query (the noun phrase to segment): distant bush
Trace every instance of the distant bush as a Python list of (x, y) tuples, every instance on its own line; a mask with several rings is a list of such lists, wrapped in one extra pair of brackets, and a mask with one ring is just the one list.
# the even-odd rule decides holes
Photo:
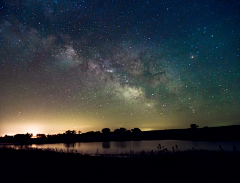
[(190, 128), (194, 130), (198, 128), (199, 126), (195, 124), (191, 124), (190, 127)]

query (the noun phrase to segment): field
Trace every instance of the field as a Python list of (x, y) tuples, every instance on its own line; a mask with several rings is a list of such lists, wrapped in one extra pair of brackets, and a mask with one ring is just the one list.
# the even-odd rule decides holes
[(17, 182), (21, 181), (42, 182), (174, 182), (178, 181), (191, 182), (225, 182), (238, 181), (238, 177), (240, 161), (240, 155), (238, 151), (226, 152), (222, 150), (217, 151), (197, 150), (179, 151), (176, 149), (170, 152), (160, 146), (159, 151), (140, 152), (132, 154), (130, 152), (128, 158), (122, 158), (106, 157), (96, 154), (97, 156), (82, 155), (73, 153), (63, 153), (50, 150), (34, 149), (21, 149), (17, 150), (12, 148), (0, 147), (1, 179), (4, 182)]

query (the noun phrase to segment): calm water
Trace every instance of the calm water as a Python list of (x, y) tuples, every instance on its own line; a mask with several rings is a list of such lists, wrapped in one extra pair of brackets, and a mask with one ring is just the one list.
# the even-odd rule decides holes
[(158, 150), (157, 145), (160, 144), (166, 148), (170, 151), (172, 151), (172, 147), (176, 145), (177, 145), (179, 150), (185, 150), (192, 149), (192, 146), (195, 150), (196, 149), (219, 150), (219, 146), (220, 144), (222, 148), (227, 151), (233, 151), (233, 146), (234, 144), (237, 148), (237, 152), (238, 151), (240, 150), (240, 141), (217, 141), (213, 142), (199, 141), (193, 141), (173, 140), (151, 140), (147, 141), (123, 141), (113, 142), (115, 141), (107, 142), (81, 142), (66, 144), (62, 143), (52, 144), (34, 144), (29, 146), (29, 147), (40, 148), (48, 148), (60, 150), (61, 149), (64, 151), (72, 150), (76, 150), (79, 152), (91, 154), (95, 154), (96, 152), (101, 153), (112, 154), (116, 154), (128, 152), (132, 151), (136, 152), (144, 150), (144, 151), (157, 150)]

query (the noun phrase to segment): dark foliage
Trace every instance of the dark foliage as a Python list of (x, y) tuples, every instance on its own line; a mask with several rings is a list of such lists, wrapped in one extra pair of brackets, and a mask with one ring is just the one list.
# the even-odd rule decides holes
[(192, 127), (190, 128), (194, 130), (198, 128), (199, 126), (195, 124), (191, 124), (190, 127)]
[(141, 151), (138, 156), (130, 158), (121, 158), (93, 157), (86, 155), (82, 155), (71, 153), (55, 152), (50, 150), (34, 149), (21, 149), (17, 150), (10, 148), (0, 148), (1, 174), (1, 181), (6, 182), (23, 182), (35, 180), (33, 182), (103, 182), (134, 182), (158, 182), (160, 177), (161, 182), (238, 182), (238, 175), (239, 171), (238, 166), (240, 162), (240, 156), (238, 152), (212, 151), (200, 150), (178, 151), (170, 152), (160, 145), (159, 146), (159, 151), (148, 151), (150, 152)]
[(110, 133), (110, 129), (108, 128), (103, 128), (102, 131), (103, 134), (107, 134)]

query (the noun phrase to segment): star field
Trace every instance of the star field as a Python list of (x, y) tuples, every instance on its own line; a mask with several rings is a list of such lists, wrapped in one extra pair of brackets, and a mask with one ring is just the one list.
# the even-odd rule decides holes
[(113, 130), (120, 127), (131, 128), (137, 127), (143, 130), (153, 130), (175, 128), (188, 128), (191, 123), (197, 123), (200, 127), (207, 126), (219, 126), (240, 124), (240, 69), (240, 19), (237, 1), (219, 1), (183, 2), (179, 3), (160, 1), (74, 1), (29, 1), (22, 1), (3, 1), (0, 6), (0, 135), (29, 132), (36, 133), (59, 133), (69, 129), (80, 130), (84, 132), (101, 129), (107, 127)]

